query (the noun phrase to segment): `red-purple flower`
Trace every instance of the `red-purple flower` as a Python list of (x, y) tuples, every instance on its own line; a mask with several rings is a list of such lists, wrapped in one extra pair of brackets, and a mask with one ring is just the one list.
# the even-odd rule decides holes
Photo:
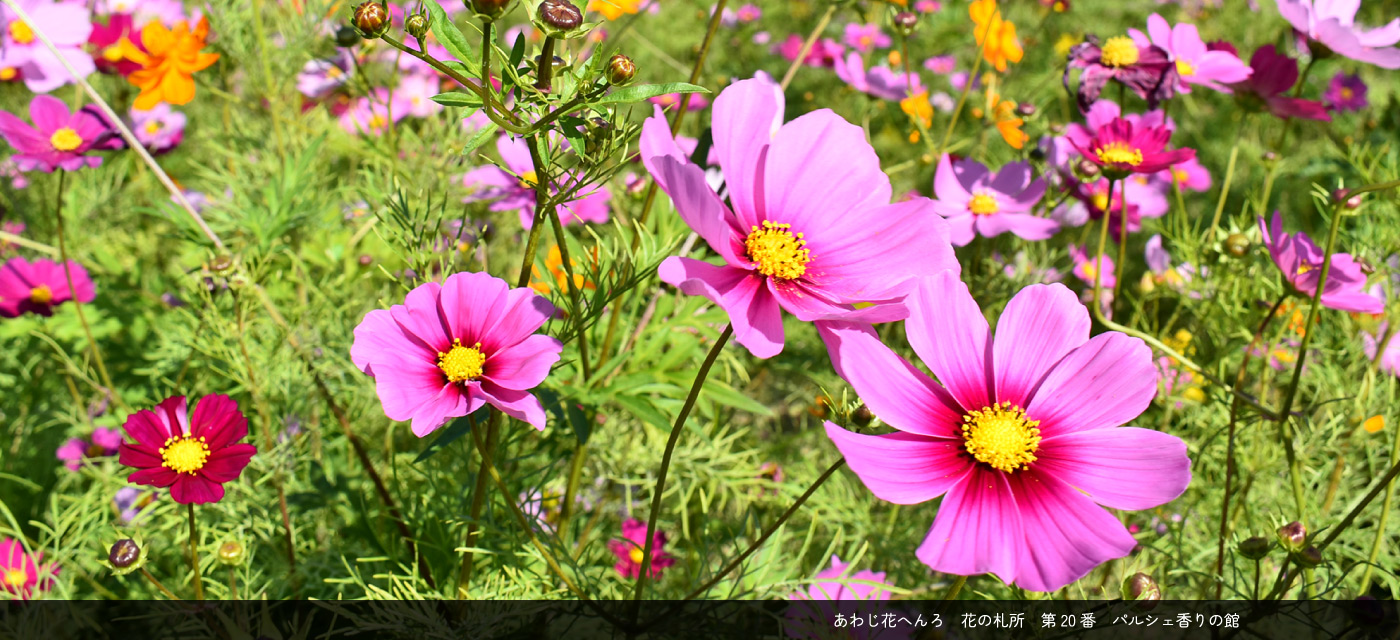
[(56, 452), (56, 456), (70, 470), (75, 471), (79, 469), (83, 459), (106, 457), (116, 455), (122, 442), (121, 431), (117, 429), (97, 427), (91, 437), (91, 441), (81, 438), (69, 438)]
[[(623, 578), (634, 579), (640, 575), (642, 561), (645, 557), (645, 548), (647, 524), (637, 519), (628, 519), (622, 523), (622, 538), (613, 540), (608, 543), (608, 548), (618, 559), (614, 568)], [(658, 530), (653, 535), (649, 578), (657, 578), (662, 574), (662, 570), (675, 564), (675, 558), (663, 550), (667, 539), (666, 533)]]
[(22, 257), (13, 257), (0, 268), (0, 317), (16, 317), (25, 312), (30, 312), (45, 316), (51, 316), (55, 306), (75, 298), (82, 303), (91, 302), (95, 296), (93, 284), (84, 268), (75, 261), (66, 262), (73, 280), (73, 289), (69, 288), (64, 266), (46, 259), (37, 259), (32, 263)]
[(1046, 185), (1044, 180), (1036, 176), (1031, 166), (1024, 162), (1009, 163), (994, 173), (975, 160), (963, 159), (953, 162), (950, 155), (945, 154), (939, 163), (934, 180), (935, 210), (948, 221), (950, 240), (956, 246), (966, 246), (975, 236), (992, 237), (1008, 232), (1027, 240), (1046, 240), (1060, 228), (1056, 221), (1034, 215), (1031, 211), (1044, 195)]
[(887, 66), (874, 66), (867, 70), (860, 54), (853, 52), (843, 58), (837, 58), (834, 69), (837, 76), (853, 88), (874, 97), (886, 100), (902, 100), (912, 94), (916, 94), (925, 90), (918, 75), (893, 70)]
[(100, 72), (125, 76), (141, 68), (141, 64), (126, 58), (119, 43), (124, 37), (139, 49), (145, 51), (141, 42), (139, 29), (135, 29), (132, 15), (119, 13), (108, 16), (106, 24), (94, 23), (86, 45), (91, 51), (93, 61)]
[(38, 593), (52, 588), (55, 576), (59, 573), (59, 568), (53, 563), (42, 565), (43, 552), (31, 554), (26, 552), (21, 541), (9, 538), (0, 539), (0, 589), (21, 599), (28, 600)]
[(1327, 90), (1323, 96), (1323, 101), (1329, 109), (1340, 111), (1359, 111), (1368, 105), (1367, 95), (1368, 87), (1358, 74), (1348, 74), (1344, 72), (1338, 72), (1331, 80)]
[(1238, 102), (1246, 108), (1256, 111), (1267, 111), (1280, 118), (1299, 118), (1323, 121), (1330, 121), (1331, 117), (1322, 103), (1286, 95), (1298, 80), (1299, 73), (1297, 61), (1278, 53), (1273, 44), (1259, 48), (1252, 56), (1250, 62), (1253, 72), (1249, 79), (1234, 86)]
[(1155, 45), (1141, 45), (1128, 36), (1111, 37), (1101, 45), (1096, 37), (1090, 35), (1085, 41), (1071, 49), (1068, 55), (1068, 64), (1063, 77), (1063, 83), (1068, 91), (1071, 71), (1076, 68), (1083, 69), (1079, 82), (1077, 100), (1081, 110), (1088, 110), (1099, 97), (1104, 86), (1111, 80), (1119, 81), (1148, 102), (1150, 108), (1155, 108), (1158, 103), (1174, 96), (1179, 79), (1176, 67), (1169, 59), (1166, 51)]
[(19, 153), (12, 157), (21, 171), (40, 170), (49, 173), (59, 168), (72, 171), (85, 167), (97, 167), (103, 162), (100, 157), (86, 155), (88, 151), (104, 142), (111, 135), (108, 127), (97, 117), (84, 110), (73, 112), (59, 99), (46, 95), (35, 95), (30, 104), (31, 126), (15, 115), (5, 111), (0, 111), (0, 133)]
[[(832, 67), (837, 59), (844, 53), (844, 47), (830, 38), (826, 38), (816, 41), (803, 59), (803, 64), (810, 66), (827, 67)], [(781, 44), (775, 47), (774, 51), (790, 62), (795, 61), (800, 53), (804, 44), (804, 40), (800, 35), (792, 34)]]
[(210, 395), (199, 399), (191, 415), (184, 396), (169, 397), (151, 410), (142, 410), (130, 415), (122, 428), (136, 442), (120, 444), (120, 464), (139, 469), (128, 478), (131, 483), (157, 487), (170, 487), (172, 499), (181, 504), (203, 504), (221, 501), (225, 494), (223, 484), (236, 480), (256, 452), (254, 445), (237, 442), (248, 435), (247, 421), (235, 402), (226, 395)]
[(1116, 118), (1093, 132), (1088, 139), (1075, 135), (1070, 136), (1070, 141), (1083, 156), (1103, 168), (1106, 173), (1117, 174), (1121, 177), (1134, 173), (1152, 174), (1195, 157), (1195, 151), (1191, 149), (1166, 150), (1172, 131), (1168, 126), (1158, 126), (1134, 125), (1131, 121), (1121, 118)]
[[(1282, 273), (1286, 282), (1296, 291), (1311, 298), (1316, 293), (1325, 256), (1323, 251), (1304, 233), (1290, 234), (1283, 233), (1281, 215), (1276, 211), (1269, 226), (1262, 217), (1258, 219), (1263, 238), (1273, 260)], [(1319, 301), (1323, 306), (1341, 311), (1376, 314), (1383, 312), (1384, 300), (1365, 292), (1366, 276), (1361, 267), (1349, 254), (1339, 253), (1332, 256), (1328, 278)]]
[(543, 382), (562, 350), (562, 343), (552, 337), (535, 333), (556, 311), (549, 301), (528, 288), (510, 289), (506, 282), (485, 273), (455, 273), (442, 284), (427, 282), (409, 292), (403, 305), (369, 312), (355, 329), (351, 355), (354, 365), (375, 379), (377, 392), (386, 415), (393, 420), (410, 420), (413, 433), (422, 438), (444, 424), (448, 419), (467, 415), (488, 404), (543, 431), (547, 417), (539, 400), (529, 391)]

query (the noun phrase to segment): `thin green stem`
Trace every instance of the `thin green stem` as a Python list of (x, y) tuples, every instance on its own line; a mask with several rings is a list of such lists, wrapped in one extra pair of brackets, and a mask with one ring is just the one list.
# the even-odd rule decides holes
[(58, 249), (8, 232), (0, 231), (0, 249), (6, 245), (13, 244), (46, 254), (51, 257), (60, 257), (60, 253)]
[[(549, 214), (548, 216), (555, 236), (567, 282), (566, 288), (574, 309), (575, 330), (579, 353), (579, 361), (583, 382), (591, 379), (587, 329), (579, 284), (575, 277), (565, 232), (559, 215)], [(537, 175), (542, 175), (539, 169), (545, 165), (539, 155), (537, 139), (533, 137), (526, 140)]]
[(553, 61), (556, 37), (546, 36), (543, 43), (536, 69), (537, 82), (534, 87), (543, 93), (551, 93), (552, 87)]
[(958, 577), (954, 583), (949, 589), (942, 599), (945, 601), (949, 601), (956, 600), (962, 589), (968, 580), (968, 576), (963, 575)]
[(571, 526), (571, 521), (584, 460), (587, 454), (588, 448), (586, 443), (580, 442), (576, 447), (571, 459), (569, 475), (567, 479), (563, 505), (561, 506), (560, 521), (558, 529), (560, 540), (565, 540)]
[(814, 28), (809, 34), (797, 56), (791, 63), (780, 83), (780, 88), (785, 91), (795, 76), (796, 72), (802, 65), (818, 39), (836, 12), (838, 7), (837, 3), (831, 3), (823, 14)]
[[(1361, 578), (1360, 596), (1368, 593), (1373, 569), (1376, 564), (1386, 538), (1388, 519), (1393, 506), (1396, 487), (1394, 483), (1386, 484), (1386, 489), (1379, 520), (1377, 524), (1368, 558), (1368, 562), (1364, 568)], [(1379, 341), (1375, 359), (1372, 364), (1373, 369), (1378, 366), (1380, 361), (1386, 350), (1388, 341), (1395, 337), (1395, 329), (1393, 325), (1385, 338)], [(1400, 463), (1400, 428), (1396, 428), (1392, 444), (1389, 461), (1393, 467)]]
[(1213, 244), (1216, 232), (1225, 207), (1232, 183), (1240, 147), (1240, 140), (1244, 127), (1244, 120), (1241, 120), (1236, 133), (1227, 165), (1225, 176), (1221, 186), (1221, 190), (1209, 229), (1204, 239), (1205, 244), (1209, 246)]
[(197, 550), (198, 534), (195, 514), (194, 503), (188, 503), (189, 535), (189, 562), (194, 575), (194, 587), (197, 600), (204, 600), (204, 593), (199, 559)]
[[(1108, 205), (1102, 220), (1099, 240), (1093, 265), (1094, 273), (1092, 310), (1096, 315), (1101, 315), (1101, 301), (1103, 258), (1108, 235), (1109, 220), (1111, 216), (1111, 210), (1112, 196), (1116, 185), (1119, 181), (1110, 178), (1108, 192)], [(1123, 208), (1126, 214), (1126, 202)]]
[(139, 570), (158, 590), (171, 600), (177, 601), (182, 600), (167, 588), (144, 567), (141, 567)]
[[(474, 568), (475, 553), (480, 529), (478, 525), (487, 495), (488, 472), (484, 462), (478, 469), (474, 483), (466, 534), (465, 550), (459, 572), (457, 591), (459, 598), (466, 598)], [(486, 448), (492, 451), (496, 448), (499, 435), (499, 425), (502, 415), (499, 411), (491, 410), (486, 426)]]
[(66, 282), (76, 314), (88, 343), (88, 347), (93, 359), (94, 364), (105, 388), (105, 392), (121, 407), (129, 409), (113, 384), (83, 309), (83, 304), (78, 295), (73, 278), (71, 266), (66, 246), (64, 218), (62, 210), (67, 171), (60, 169), (58, 173), (58, 187), (54, 208), (60, 259), (62, 263)]
[[(425, 53), (414, 49), (388, 35), (383, 35), (381, 39), (399, 50), (423, 61), (450, 78), (482, 99), (483, 103), (482, 109), (491, 121), (504, 130), (520, 135), (530, 132), (528, 128), (523, 128), (513, 113), (497, 102), (490, 91)], [(515, 123), (502, 119), (501, 114)]]
[(980, 48), (972, 69), (967, 78), (943, 136), (933, 155), (936, 162), (941, 158), (951, 138), (962, 111), (967, 98), (974, 83), (983, 61), (985, 47), (988, 37)]
[(660, 510), (672, 456), (687, 418), (695, 404), (706, 377), (719, 354), (733, 333), (733, 326), (729, 323), (716, 340), (699, 368), (686, 399), (675, 421), (664, 450), (661, 464), (659, 468), (650, 506), (642, 559), (632, 598), (638, 603), (634, 606), (633, 620), (637, 617), (651, 567), (656, 525)]

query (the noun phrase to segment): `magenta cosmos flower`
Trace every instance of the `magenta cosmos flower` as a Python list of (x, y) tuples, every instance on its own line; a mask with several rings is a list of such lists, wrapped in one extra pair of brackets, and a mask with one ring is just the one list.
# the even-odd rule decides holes
[(1371, 29), (1364, 29), (1355, 24), (1355, 16), (1360, 6), (1360, 0), (1277, 0), (1279, 13), (1290, 23), (1299, 36), (1320, 44), (1342, 56), (1388, 69), (1400, 69), (1400, 49), (1395, 46), (1400, 40), (1400, 17), (1382, 27)]
[(1191, 149), (1166, 150), (1173, 130), (1167, 126), (1154, 126), (1134, 125), (1131, 121), (1121, 118), (1116, 118), (1105, 125), (1095, 130), (1087, 140), (1077, 136), (1071, 136), (1070, 141), (1083, 156), (1103, 168), (1106, 173), (1117, 173), (1121, 177), (1135, 173), (1155, 173), (1195, 157), (1195, 151)]
[[(837, 59), (844, 53), (844, 47), (830, 38), (824, 38), (815, 42), (802, 63), (808, 66), (825, 67), (832, 67)], [(804, 38), (797, 34), (791, 34), (787, 39), (774, 48), (774, 52), (780, 55), (789, 62), (795, 61), (803, 48)]]
[(31, 263), (23, 257), (13, 257), (0, 268), (0, 317), (16, 317), (28, 311), (43, 316), (52, 316), (54, 307), (75, 298), (82, 303), (91, 302), (95, 296), (93, 284), (84, 268), (75, 261), (68, 261), (67, 265), (72, 275), (73, 289), (69, 288), (64, 266), (46, 259), (38, 259)]
[[(634, 579), (639, 576), (644, 557), (647, 526), (645, 522), (635, 519), (628, 519), (622, 523), (622, 538), (609, 541), (608, 548), (618, 559), (614, 568), (623, 578)], [(659, 578), (663, 569), (674, 565), (675, 558), (663, 550), (667, 539), (666, 533), (658, 530), (653, 533), (651, 559), (649, 578)]]
[[(1296, 291), (1308, 297), (1315, 295), (1325, 255), (1322, 250), (1304, 233), (1290, 234), (1283, 233), (1281, 215), (1276, 211), (1269, 226), (1262, 217), (1258, 219), (1263, 238), (1273, 260), (1282, 273), (1286, 282)], [(1384, 300), (1365, 292), (1366, 276), (1361, 267), (1349, 254), (1339, 253), (1332, 256), (1328, 278), (1320, 299), (1322, 306), (1342, 311), (1374, 314), (1383, 312)]]
[(1116, 517), (1101, 507), (1136, 511), (1162, 505), (1181, 495), (1191, 479), (1186, 444), (1173, 435), (1122, 425), (1142, 414), (1158, 389), (1151, 351), (1142, 341), (1113, 331), (1089, 338), (1090, 314), (1063, 285), (1031, 285), (1012, 298), (998, 322), (995, 342), (983, 313), (953, 271), (926, 278), (911, 299), (907, 332), (911, 346), (942, 384), (937, 383), (881, 343), (871, 327), (852, 323), (819, 325), (836, 369), (880, 419), (899, 431), (883, 435), (859, 435), (827, 421), (826, 430), (855, 473), (878, 498), (898, 504), (917, 504), (945, 494), (930, 532), (915, 555), (935, 571), (964, 575), (988, 573), (1032, 591), (1054, 591), (1080, 578), (1106, 560), (1126, 556), (1137, 543)]
[(1017, 162), (1005, 165), (996, 174), (975, 160), (961, 159), (954, 163), (946, 153), (940, 161), (934, 180), (935, 210), (947, 220), (951, 242), (956, 246), (965, 246), (977, 235), (992, 238), (1008, 231), (1025, 240), (1043, 240), (1052, 237), (1059, 227), (1055, 221), (1033, 215), (1031, 211), (1045, 194), (1045, 180), (1036, 177), (1029, 163)]
[(1293, 117), (1330, 122), (1331, 117), (1322, 103), (1287, 95), (1297, 81), (1299, 74), (1297, 62), (1288, 56), (1279, 54), (1273, 44), (1258, 48), (1251, 57), (1250, 64), (1253, 72), (1250, 78), (1234, 87), (1237, 93), (1237, 101), (1246, 108), (1255, 111), (1267, 111), (1277, 117), (1286, 119)]
[(70, 112), (66, 104), (56, 98), (45, 95), (35, 95), (30, 104), (31, 126), (10, 112), (0, 111), (0, 133), (19, 153), (12, 157), (20, 171), (40, 170), (48, 173), (60, 168), (71, 171), (101, 165), (101, 157), (85, 155), (88, 151), (101, 144), (111, 135), (103, 121), (84, 110)]
[(886, 588), (886, 572), (874, 572), (868, 569), (849, 573), (849, 565), (833, 554), (831, 558), (831, 567), (818, 572), (814, 577), (814, 581), (806, 591), (793, 594), (791, 599), (824, 600), (889, 600), (892, 594)]
[(123, 440), (120, 430), (111, 428), (97, 427), (91, 437), (91, 442), (82, 438), (69, 438), (56, 452), (56, 456), (69, 470), (76, 471), (81, 467), (81, 463), (84, 458), (97, 458), (116, 455)]
[(169, 397), (151, 410), (142, 410), (130, 415), (122, 428), (136, 443), (122, 443), (119, 448), (119, 463), (139, 469), (128, 478), (131, 483), (157, 487), (170, 487), (172, 499), (181, 504), (203, 504), (221, 501), (225, 493), (223, 484), (237, 479), (256, 451), (254, 445), (237, 442), (248, 435), (247, 421), (235, 402), (226, 395), (210, 395), (199, 399), (191, 416), (184, 396)]
[(1079, 82), (1077, 100), (1081, 110), (1088, 110), (1098, 99), (1104, 86), (1111, 80), (1118, 81), (1148, 102), (1150, 108), (1155, 108), (1158, 103), (1175, 95), (1175, 88), (1178, 83), (1176, 68), (1162, 48), (1149, 44), (1145, 46), (1126, 36), (1114, 36), (1100, 45), (1097, 38), (1089, 36), (1086, 41), (1073, 47), (1068, 54), (1068, 64), (1063, 76), (1063, 83), (1068, 91), (1072, 69), (1083, 69)]
[(924, 91), (919, 75), (892, 70), (889, 66), (874, 66), (866, 70), (860, 53), (852, 52), (845, 57), (836, 60), (834, 71), (839, 78), (855, 89), (874, 97), (886, 100), (902, 100), (907, 97)]
[(1136, 29), (1130, 29), (1129, 33), (1139, 48), (1155, 45), (1167, 53), (1168, 58), (1175, 66), (1178, 92), (1189, 93), (1192, 85), (1201, 85), (1219, 91), (1230, 92), (1222, 83), (1238, 83), (1248, 78), (1252, 70), (1229, 50), (1210, 49), (1200, 36), (1196, 26), (1189, 23), (1180, 23), (1172, 27), (1163, 16), (1153, 13), (1147, 20), (1148, 33), (1144, 34)]
[(1367, 95), (1368, 87), (1359, 75), (1339, 72), (1331, 79), (1327, 90), (1322, 97), (1328, 108), (1339, 111), (1360, 111), (1368, 105)]
[[(538, 178), (526, 144), (522, 139), (503, 136), (497, 140), (497, 147), (505, 169), (494, 166), (484, 166), (471, 170), (462, 177), (465, 186), (476, 191), (464, 201), (491, 201), (489, 209), (493, 211), (516, 211), (523, 227), (527, 230), (532, 226), (536, 201), (535, 187)], [(580, 197), (557, 206), (556, 211), (564, 225), (587, 223), (605, 223), (609, 217), (610, 191), (604, 186), (599, 186)], [(567, 183), (567, 175), (555, 182)], [(552, 193), (557, 191), (551, 186)]]
[[(733, 325), (734, 339), (759, 358), (770, 358), (783, 350), (782, 309), (804, 321), (844, 318), (878, 322), (902, 319), (906, 312), (899, 302), (914, 283), (914, 277), (957, 267), (943, 219), (934, 214), (933, 202), (923, 197), (890, 205), (891, 186), (862, 130), (823, 108), (783, 125), (784, 95), (772, 79), (756, 78), (730, 84), (713, 103), (713, 144), (726, 184), (731, 208), (706, 184), (704, 171), (690, 162), (669, 133), (669, 126), (660, 111), (644, 123), (640, 144), (643, 162), (661, 188), (670, 195), (679, 214), (725, 262), (721, 265), (684, 257), (668, 257), (659, 268), (660, 278), (690, 295), (702, 295), (726, 310)], [(856, 311), (852, 304), (864, 302), (888, 303)]]
[(455, 273), (442, 284), (430, 281), (410, 291), (403, 305), (369, 312), (355, 330), (351, 356), (356, 366), (375, 379), (377, 392), (386, 415), (395, 421), (411, 420), (412, 431), (420, 438), (434, 431), (449, 419), (467, 415), (488, 404), (543, 431), (546, 418), (541, 402), (528, 391), (542, 383), (563, 349), (557, 338), (534, 334), (556, 311), (550, 301), (527, 288), (510, 289), (505, 281), (485, 273)]
[(850, 23), (845, 26), (843, 36), (843, 43), (861, 53), (868, 53), (874, 49), (888, 47), (892, 42), (891, 38), (880, 30), (879, 26), (874, 24), (868, 24)]
[(85, 2), (54, 2), (47, 0), (18, 0), (17, 4), (33, 19), (32, 25), (18, 18), (17, 14), (7, 8), (0, 9), (0, 20), (6, 27), (0, 40), (0, 67), (17, 69), (29, 89), (36, 93), (46, 93), (73, 81), (73, 77), (54, 54), (37, 37), (35, 30), (42, 31), (54, 44), (79, 77), (88, 77), (96, 68), (93, 59), (84, 49), (92, 29), (90, 13)]
[[(1400, 336), (1391, 336), (1384, 352), (1379, 359), (1379, 366), (1380, 370), (1396, 376), (1400, 376)], [(1377, 353), (1381, 342), (1385, 337), (1388, 331), (1388, 323), (1383, 322), (1377, 329), (1375, 335), (1362, 331), (1363, 347), (1366, 358), (1374, 361), (1377, 357)]]
[(42, 565), (43, 552), (31, 554), (26, 552), (22, 543), (14, 539), (5, 538), (0, 541), (0, 588), (21, 599), (30, 599), (38, 593), (52, 588), (55, 576), (60, 572), (55, 564)]

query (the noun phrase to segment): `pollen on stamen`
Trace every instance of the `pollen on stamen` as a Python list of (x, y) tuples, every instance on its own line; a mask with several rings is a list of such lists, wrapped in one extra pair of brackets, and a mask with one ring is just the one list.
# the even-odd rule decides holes
[(805, 248), (806, 243), (801, 232), (795, 234), (790, 231), (791, 225), (764, 221), (762, 227), (754, 226), (745, 241), (748, 257), (755, 263), (755, 267), (762, 275), (782, 280), (793, 280), (803, 276), (811, 259), (810, 250)]
[(978, 411), (971, 411), (965, 415), (962, 430), (966, 451), (978, 461), (998, 470), (1010, 473), (1026, 467), (1035, 460), (1041, 438), (1038, 421), (1029, 419), (1021, 408), (1008, 402), (1001, 402)]

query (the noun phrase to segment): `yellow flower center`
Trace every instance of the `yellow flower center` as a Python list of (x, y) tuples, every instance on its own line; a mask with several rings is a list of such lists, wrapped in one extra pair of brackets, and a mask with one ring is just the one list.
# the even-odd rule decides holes
[(0, 69), (0, 80), (8, 81), (14, 79), (18, 74), (18, 69), (14, 67), (4, 67)]
[(1188, 61), (1183, 59), (1178, 59), (1175, 63), (1176, 68), (1180, 76), (1186, 77), (1195, 75), (1196, 71), (1195, 67)]
[(898, 68), (902, 63), (902, 55), (897, 51), (891, 51), (887, 58), (892, 69), (893, 68)]
[(51, 288), (46, 285), (39, 285), (31, 289), (30, 294), (30, 301), (35, 304), (46, 305), (51, 303), (53, 299), (53, 294)]
[(50, 142), (52, 147), (56, 150), (65, 152), (74, 150), (81, 146), (83, 139), (71, 128), (65, 127), (57, 130), (51, 135)]
[(1298, 267), (1297, 271), (1297, 275), (1303, 275), (1313, 270), (1313, 266), (1309, 264), (1304, 263)]
[(776, 224), (771, 221), (764, 221), (762, 228), (754, 225), (745, 242), (749, 258), (755, 262), (758, 271), (765, 276), (786, 280), (797, 279), (805, 273), (806, 266), (811, 260), (810, 251), (804, 248), (805, 244), (802, 233), (792, 234), (789, 224)]
[(519, 186), (524, 189), (534, 189), (538, 181), (538, 176), (536, 172), (532, 170), (520, 174)]
[(1101, 48), (1101, 60), (1104, 65), (1112, 67), (1124, 67), (1132, 65), (1138, 62), (1140, 58), (1140, 53), (1137, 45), (1128, 36), (1116, 36), (1109, 39)]
[(1130, 148), (1125, 142), (1112, 142), (1094, 151), (1102, 162), (1113, 164), (1124, 164), (1135, 167), (1143, 162), (1142, 150)]
[(998, 202), (991, 196), (979, 193), (974, 195), (968, 204), (969, 211), (975, 215), (988, 215), (997, 213), (999, 210)]
[(332, 66), (326, 69), (326, 76), (331, 79), (335, 79), (341, 77), (343, 73), (341, 69), (335, 66)]
[(859, 37), (859, 42), (863, 48), (870, 47), (873, 41), (872, 37), (868, 35), (863, 35)]
[(6, 571), (5, 576), (5, 583), (13, 588), (23, 587), (28, 581), (28, 575), (23, 569), (17, 568), (13, 568)]
[(1340, 95), (1343, 100), (1351, 100), (1354, 96), (1354, 90), (1348, 87), (1344, 87), (1339, 91)]
[(965, 415), (962, 430), (966, 449), (975, 459), (1001, 471), (1012, 472), (1026, 467), (1037, 459), (1035, 455), (1041, 439), (1038, 421), (1030, 420), (1022, 409), (1006, 401), (978, 411), (972, 411)]
[(629, 553), (629, 559), (634, 563), (640, 565), (644, 557), (643, 549), (639, 547), (633, 547)]
[(159, 121), (153, 121), (144, 126), (146, 133), (153, 135), (157, 133), (161, 130), (162, 126)]
[(162, 465), (178, 473), (186, 473), (193, 474), (204, 466), (210, 456), (210, 451), (203, 437), (197, 438), (187, 435), (169, 438), (159, 450), (163, 461)]
[(438, 366), (447, 377), (449, 382), (463, 382), (475, 379), (482, 375), (486, 356), (480, 351), (481, 343), (477, 343), (471, 347), (462, 346), (459, 339), (454, 338), (451, 349), (447, 353), (438, 352)]
[(1103, 211), (1107, 211), (1110, 205), (1108, 193), (1097, 193), (1092, 196), (1092, 203), (1096, 210)]
[(388, 124), (388, 119), (382, 115), (378, 114), (373, 114), (369, 121), (368, 126), (369, 130), (373, 131), (385, 128)]
[(112, 45), (103, 49), (101, 56), (107, 61), (111, 63), (116, 63), (123, 60), (124, 56), (119, 45)]
[(32, 29), (23, 20), (15, 20), (9, 24), (9, 32), (13, 40), (19, 44), (29, 44), (34, 41), (35, 35)]

